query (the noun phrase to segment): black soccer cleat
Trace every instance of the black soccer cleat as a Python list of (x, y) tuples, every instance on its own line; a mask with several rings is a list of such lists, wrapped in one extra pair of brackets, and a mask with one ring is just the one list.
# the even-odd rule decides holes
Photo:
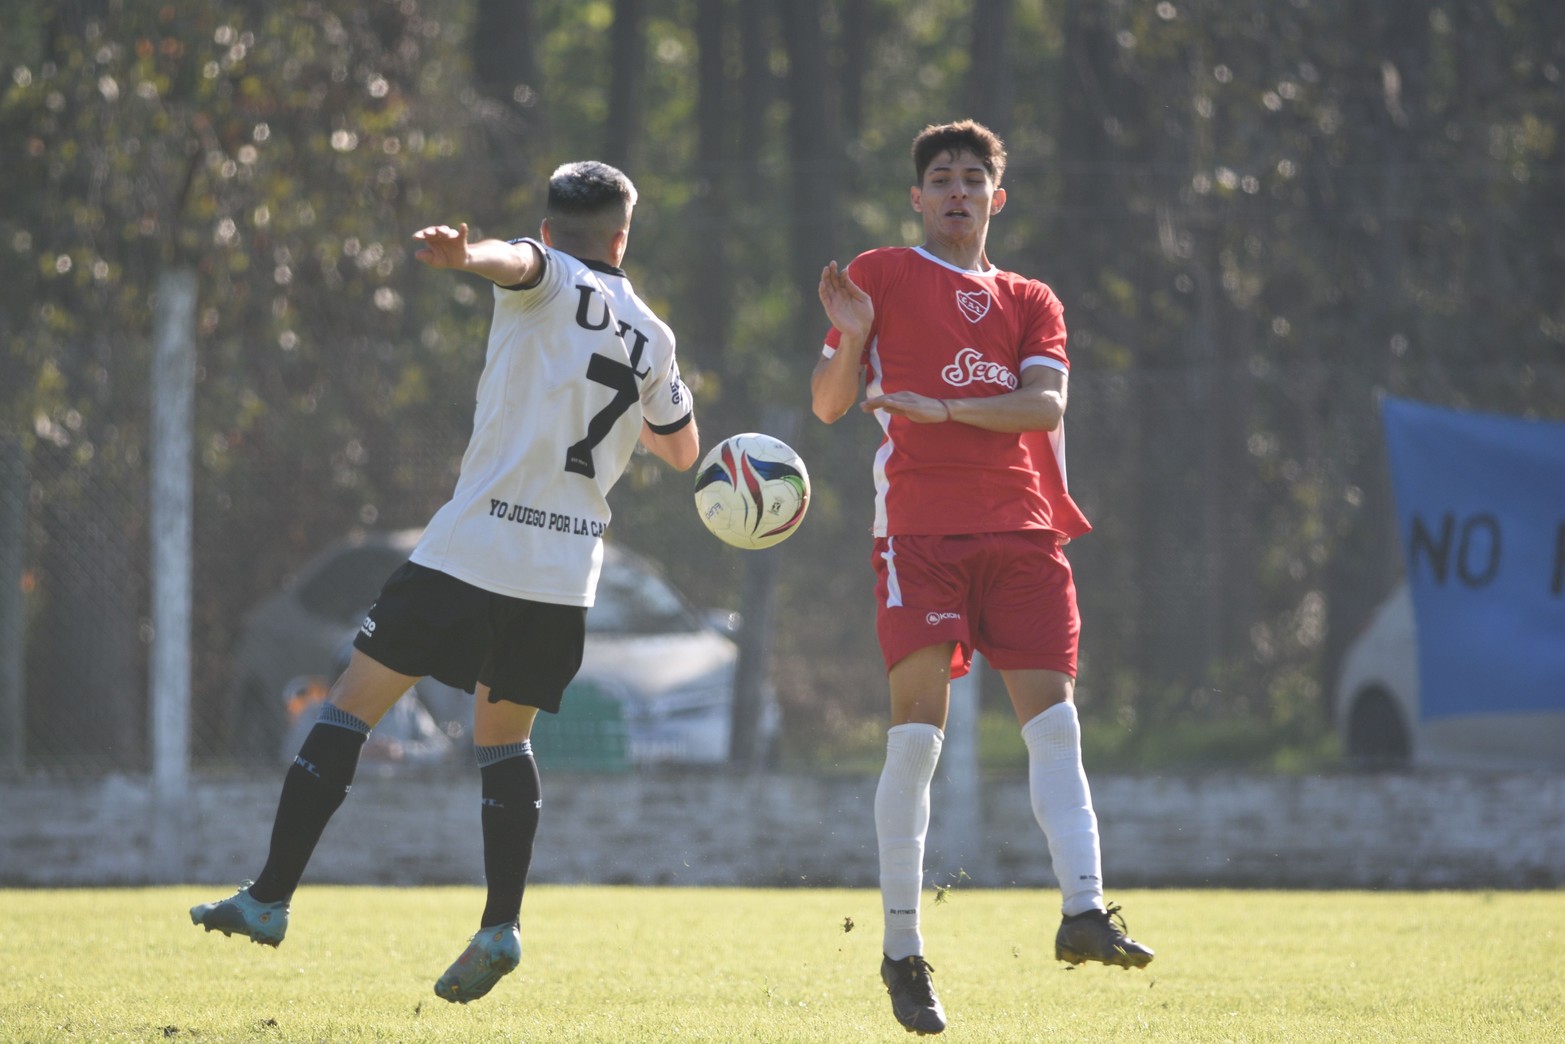
[(1154, 957), (1154, 951), (1128, 937), (1125, 922), (1117, 905), (1111, 905), (1105, 910), (1090, 910), (1080, 914), (1064, 917), (1056, 936), (1056, 959), (1076, 965), (1089, 961), (1095, 961), (1125, 969), (1145, 967)]
[(919, 954), (897, 961), (884, 956), (880, 974), (890, 996), (894, 1016), (907, 1031), (923, 1035), (940, 1034), (946, 1027), (946, 1018), (942, 1005), (935, 995), (931, 977), (934, 969)]

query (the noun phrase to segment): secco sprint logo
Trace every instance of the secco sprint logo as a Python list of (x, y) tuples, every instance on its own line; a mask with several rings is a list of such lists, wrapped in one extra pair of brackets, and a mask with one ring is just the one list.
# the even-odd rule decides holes
[(976, 383), (993, 384), (1013, 391), (1018, 385), (1018, 380), (1015, 374), (1002, 365), (986, 361), (978, 350), (964, 347), (957, 355), (953, 362), (942, 370), (942, 378), (952, 387), (962, 387)]

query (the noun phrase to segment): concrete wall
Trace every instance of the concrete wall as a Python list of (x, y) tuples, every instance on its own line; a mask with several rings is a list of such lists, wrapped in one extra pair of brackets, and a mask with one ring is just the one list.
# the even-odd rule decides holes
[[(1565, 775), (1399, 775), (1290, 778), (1227, 776), (1101, 777), (1092, 782), (1101, 825), (1107, 888), (1169, 886), (1416, 888), (1538, 888), (1565, 885)], [(536, 882), (783, 886), (874, 886), (873, 779), (784, 776), (735, 777), (710, 773), (590, 776), (553, 772), (545, 775), (545, 804), (532, 878)], [(230, 885), (260, 870), (281, 777), (261, 781), (199, 780), (186, 795), (162, 801), (144, 779), (0, 782), (0, 884), (38, 886), (136, 884), (173, 880)], [(318, 849), (306, 880), (352, 883), (478, 883), (482, 879), (476, 778), (392, 779), (364, 770)], [(942, 811), (942, 788), (937, 784), (929, 866), (934, 884), (964, 872), (969, 886), (1053, 886), (1044, 839), (1034, 823), (1023, 781), (986, 782), (974, 822)]]

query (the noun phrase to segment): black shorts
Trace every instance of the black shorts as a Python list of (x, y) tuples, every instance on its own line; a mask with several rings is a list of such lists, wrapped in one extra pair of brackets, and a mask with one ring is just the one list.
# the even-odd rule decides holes
[(397, 673), (430, 678), (470, 692), (480, 683), (489, 687), (491, 701), (503, 700), (558, 713), (563, 693), (579, 669), (582, 660), (587, 609), (581, 607), (531, 601), (492, 593), (433, 569), (407, 561), (389, 577), (354, 640), (354, 647)]

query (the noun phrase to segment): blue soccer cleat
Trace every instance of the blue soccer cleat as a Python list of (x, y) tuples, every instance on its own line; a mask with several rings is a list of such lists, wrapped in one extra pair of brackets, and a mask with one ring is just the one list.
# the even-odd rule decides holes
[(473, 936), (467, 948), (439, 979), (433, 988), (436, 995), (448, 1001), (465, 1004), (486, 995), (500, 979), (518, 966), (521, 954), (519, 926), (513, 922), (484, 928)]
[(211, 903), (198, 904), (190, 909), (191, 923), (203, 927), (209, 932), (216, 930), (227, 936), (239, 934), (258, 944), (277, 947), (285, 936), (288, 927), (289, 905), (286, 901), (263, 903), (251, 897), (248, 890), (252, 882), (246, 881), (232, 897)]

